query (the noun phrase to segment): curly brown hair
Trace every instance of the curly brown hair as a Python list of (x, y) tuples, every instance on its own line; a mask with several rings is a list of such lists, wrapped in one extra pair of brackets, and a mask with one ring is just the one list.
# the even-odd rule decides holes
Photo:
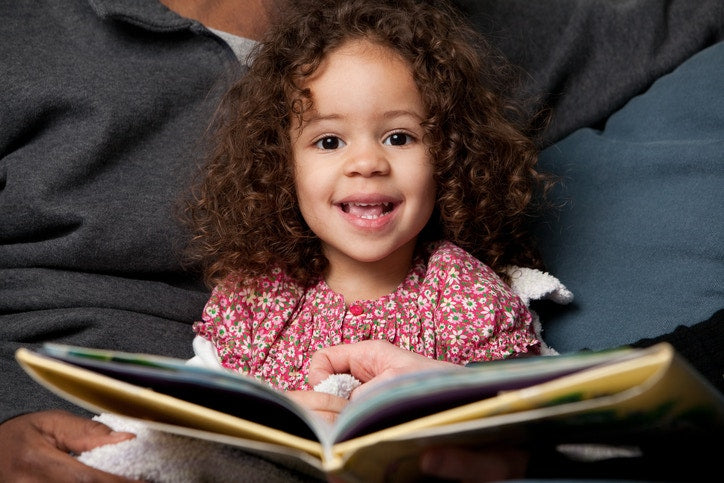
[(462, 247), (499, 273), (509, 264), (542, 268), (542, 262), (528, 227), (549, 180), (535, 169), (539, 149), (530, 134), (523, 105), (506, 95), (517, 72), (458, 13), (445, 3), (408, 0), (317, 0), (307, 3), (297, 2), (295, 10), (282, 18), (255, 50), (250, 68), (225, 94), (212, 127), (212, 148), (184, 211), (194, 234), (188, 252), (193, 260), (201, 262), (205, 281), (212, 286), (233, 272), (252, 278), (279, 266), (303, 285), (318, 280), (328, 265), (319, 241), (303, 219), (297, 204), (291, 148), (290, 129), (301, 105), (309, 109), (311, 99), (303, 84), (329, 52), (352, 39), (365, 39), (392, 49), (408, 62), (429, 116), (422, 123), (433, 163), (437, 192), (436, 209), (418, 241), (446, 239)]

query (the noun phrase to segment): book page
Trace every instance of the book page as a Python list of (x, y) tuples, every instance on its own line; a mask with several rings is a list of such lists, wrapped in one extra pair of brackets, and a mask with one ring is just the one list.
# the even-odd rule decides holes
[(640, 355), (638, 351), (627, 348), (606, 351), (588, 352), (555, 356), (545, 356), (493, 361), (450, 370), (410, 373), (381, 383), (365, 392), (360, 398), (354, 399), (340, 414), (334, 428), (334, 436), (337, 443), (358, 437), (450, 409), (497, 396), (500, 392), (511, 391), (535, 385), (598, 365), (626, 360)]
[(322, 448), (319, 442), (301, 437), (244, 419), (116, 379), (40, 355), (24, 349), (19, 349), (16, 354), (17, 359), (28, 373), (37, 381), (57, 394), (79, 406), (96, 413), (106, 412), (150, 421), (196, 429), (208, 432), (285, 446), (302, 450), (318, 457), (322, 456)]
[(271, 427), (306, 439), (317, 440), (328, 438), (329, 426), (315, 414), (288, 398), (284, 393), (251, 377), (228, 370), (187, 365), (185, 360), (154, 355), (87, 348), (55, 344), (45, 344), (39, 352), (53, 358), (135, 385), (148, 388), (167, 395), (224, 413), (239, 417), (261, 425)]

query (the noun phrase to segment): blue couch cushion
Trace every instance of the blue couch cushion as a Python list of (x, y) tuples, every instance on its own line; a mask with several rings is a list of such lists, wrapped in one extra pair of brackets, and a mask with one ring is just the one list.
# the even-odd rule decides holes
[(542, 152), (540, 167), (561, 177), (562, 182), (553, 192), (553, 200), (565, 205), (539, 227), (538, 234), (548, 269), (574, 293), (575, 301), (566, 308), (539, 306), (546, 342), (560, 352), (610, 347), (669, 332), (679, 325), (690, 325), (705, 320), (724, 305), (724, 76), (724, 41), (699, 52), (670, 73), (658, 79), (646, 92), (634, 98), (608, 119), (603, 130), (580, 129)]

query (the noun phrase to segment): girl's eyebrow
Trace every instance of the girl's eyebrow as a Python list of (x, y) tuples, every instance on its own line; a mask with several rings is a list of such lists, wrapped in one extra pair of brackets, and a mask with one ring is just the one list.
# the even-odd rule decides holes
[[(317, 111), (309, 111), (309, 115), (304, 122), (307, 125), (327, 120), (335, 120), (342, 119), (344, 116), (337, 114), (320, 115)], [(382, 117), (386, 119), (392, 119), (400, 117), (407, 117), (405, 116), (413, 117), (421, 121), (423, 120), (423, 116), (422, 116), (416, 112), (402, 109), (403, 110), (397, 110), (387, 111), (383, 113)]]
[(423, 120), (423, 116), (414, 111), (406, 110), (394, 110), (392, 111), (388, 111), (384, 113), (383, 117), (387, 119), (402, 117), (408, 116), (416, 118), (421, 121)]
[(306, 124), (310, 124), (327, 120), (333, 120), (342, 119), (343, 116), (337, 114), (321, 115), (316, 111), (309, 111), (309, 116), (305, 118), (304, 123)]

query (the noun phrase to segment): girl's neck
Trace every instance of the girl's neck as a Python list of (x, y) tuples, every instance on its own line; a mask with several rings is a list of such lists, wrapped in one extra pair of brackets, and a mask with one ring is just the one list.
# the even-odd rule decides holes
[(343, 256), (336, 256), (328, 253), (329, 267), (325, 276), (325, 281), (330, 288), (343, 296), (347, 304), (362, 300), (374, 300), (394, 292), (407, 276), (412, 266), (415, 244), (413, 243), (398, 250), (394, 257), (390, 257), (374, 262), (362, 262)]

